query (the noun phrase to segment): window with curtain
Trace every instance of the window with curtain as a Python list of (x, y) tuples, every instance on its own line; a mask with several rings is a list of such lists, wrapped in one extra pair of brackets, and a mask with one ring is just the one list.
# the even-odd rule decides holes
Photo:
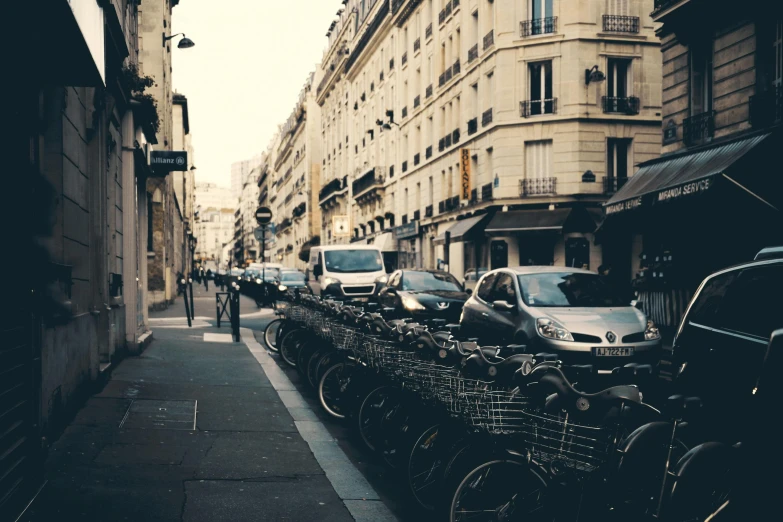
[(624, 185), (628, 178), (631, 167), (630, 164), (630, 152), (632, 143), (632, 139), (610, 138), (607, 141), (607, 167), (606, 171), (607, 183), (607, 192), (614, 192), (620, 189)]
[(607, 0), (607, 4), (606, 13), (609, 14), (619, 16), (630, 16), (629, 0)]
[(525, 179), (536, 179), (549, 178), (553, 177), (553, 140), (542, 140), (540, 141), (525, 142), (526, 170)]
[(555, 109), (553, 93), (552, 62), (550, 61), (537, 62), (529, 64), (529, 83), (530, 115), (553, 114)]

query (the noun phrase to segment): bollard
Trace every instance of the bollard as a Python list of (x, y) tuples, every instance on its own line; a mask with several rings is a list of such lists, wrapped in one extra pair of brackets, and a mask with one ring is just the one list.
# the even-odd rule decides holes
[(195, 308), (194, 303), (193, 288), (193, 284), (192, 286), (193, 281), (190, 277), (189, 282), (190, 301), (191, 317), (195, 319)]
[(233, 305), (231, 314), (234, 342), (240, 342), (240, 293), (236, 288), (232, 294), (232, 305)]
[(191, 312), (189, 307), (188, 296), (188, 288), (186, 284), (184, 278), (182, 281), (182, 286), (186, 315), (189, 327), (192, 327)]
[[(231, 293), (217, 293), (216, 296), (217, 322), (217, 327), (220, 328), (221, 326), (221, 320), (224, 315), (228, 317), (230, 322), (231, 320), (231, 315), (230, 311), (231, 305)], [(233, 330), (233, 322), (231, 324)]]

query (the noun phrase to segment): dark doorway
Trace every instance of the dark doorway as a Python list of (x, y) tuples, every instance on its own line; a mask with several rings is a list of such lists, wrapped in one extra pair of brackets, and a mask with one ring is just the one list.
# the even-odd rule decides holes
[(491, 242), (491, 269), (504, 268), (508, 267), (508, 246), (505, 240), (495, 240)]
[(589, 241), (584, 238), (567, 238), (565, 242), (565, 246), (566, 266), (573, 268), (581, 268), (590, 269), (590, 248)]

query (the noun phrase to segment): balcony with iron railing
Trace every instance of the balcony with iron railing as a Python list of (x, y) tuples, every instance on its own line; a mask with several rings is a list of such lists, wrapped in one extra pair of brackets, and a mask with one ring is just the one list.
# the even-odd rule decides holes
[(293, 209), (292, 214), (293, 218), (295, 219), (303, 216), (306, 212), (307, 207), (306, 202), (302, 202)]
[(779, 86), (770, 89), (764, 92), (759, 92), (759, 85), (757, 84), (756, 89), (757, 94), (750, 97), (750, 123), (755, 128), (762, 128), (783, 123), (783, 86)]
[(639, 17), (629, 16), (611, 15), (605, 14), (603, 17), (603, 31), (606, 32), (633, 33), (639, 33), (640, 29), (640, 21)]
[(289, 228), (290, 228), (293, 223), (291, 218), (285, 217), (280, 223), (278, 227), (278, 231), (283, 231)]
[(493, 109), (491, 108), (482, 113), (482, 126), (486, 126), (492, 123), (493, 119)]
[(488, 201), (493, 199), (493, 187), (492, 183), (486, 183), (481, 188), (481, 197), (482, 201)]
[(433, 217), (433, 205), (429, 205), (425, 207), (425, 218), (428, 218)]
[(558, 17), (547, 17), (545, 18), (533, 19), (520, 22), (520, 33), (522, 37), (537, 36), (537, 35), (552, 34), (557, 32), (557, 25)]
[(551, 98), (553, 99), (535, 100), (529, 100), (520, 102), (520, 116), (526, 118), (533, 116), (553, 114), (557, 114), (557, 98)]
[(380, 168), (373, 168), (352, 182), (352, 190), (354, 199), (357, 199), (365, 195), (371, 191), (373, 191), (383, 187), (384, 182), (384, 178), (380, 171)]
[(708, 111), (683, 120), (683, 140), (685, 144), (689, 146), (703, 143), (714, 137), (714, 123), (715, 111)]
[(319, 192), (319, 203), (322, 205), (332, 198), (337, 196), (347, 188), (347, 177), (341, 179), (337, 178), (333, 179), (324, 185)]
[(471, 135), (476, 133), (478, 129), (478, 118), (473, 118), (467, 122), (467, 131), (468, 135)]
[(494, 30), (491, 30), (488, 34), (484, 36), (483, 41), (483, 48), (485, 51), (494, 45)]
[(604, 96), (602, 99), (604, 113), (607, 113), (633, 115), (639, 114), (640, 108), (640, 101), (638, 97), (612, 97)]
[(553, 195), (557, 195), (556, 186), (557, 178), (553, 177), (542, 178), (520, 179), (520, 196), (530, 196)]
[(425, 98), (429, 98), (432, 97), (433, 93), (433, 85), (431, 84), (425, 88)]
[(603, 177), (603, 187), (605, 195), (610, 195), (614, 194), (620, 190), (625, 184), (629, 178), (625, 177), (621, 178), (609, 177)]
[(460, 61), (458, 58), (453, 65), (452, 68), (452, 77), (454, 77), (458, 75), (461, 71), (461, 66)]
[(452, 13), (452, 2), (448, 2), (440, 12), (438, 19), (440, 25), (444, 24), (448, 18)]
[(450, 67), (444, 71), (439, 77), (439, 87), (443, 86), (451, 80), (453, 76), (453, 69)]
[(479, 48), (478, 44), (476, 44), (468, 50), (468, 62), (469, 64), (473, 62), (474, 60), (478, 59), (479, 52)]

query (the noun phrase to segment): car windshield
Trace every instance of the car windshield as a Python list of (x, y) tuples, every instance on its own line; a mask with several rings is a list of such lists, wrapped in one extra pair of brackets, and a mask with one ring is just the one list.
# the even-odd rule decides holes
[(305, 274), (298, 272), (283, 272), (280, 277), (281, 281), (288, 282), (298, 282), (305, 283)]
[(523, 275), (518, 276), (523, 300), (528, 306), (541, 307), (615, 307), (628, 305), (599, 275), (587, 273), (546, 273)]
[(402, 290), (417, 291), (439, 290), (448, 291), (463, 291), (456, 279), (448, 273), (439, 273), (423, 272), (407, 271), (403, 273), (402, 284)]
[(341, 273), (377, 272), (383, 270), (383, 263), (379, 252), (375, 250), (334, 250), (324, 252), (326, 270), (330, 272)]

